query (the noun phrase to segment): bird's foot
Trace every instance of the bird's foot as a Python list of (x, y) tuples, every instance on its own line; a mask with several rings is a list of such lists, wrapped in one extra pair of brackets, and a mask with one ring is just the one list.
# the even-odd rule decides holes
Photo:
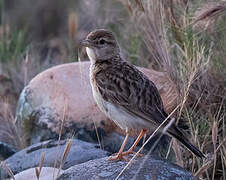
[(129, 160), (130, 159), (123, 157), (126, 156), (127, 156), (131, 154), (136, 154), (136, 156), (141, 157), (143, 156), (143, 154), (135, 152), (136, 151), (129, 150), (121, 153), (118, 153), (115, 155), (110, 156), (109, 159), (110, 160), (114, 161), (118, 161), (123, 160), (128, 162)]
[(122, 153), (123, 156), (127, 156), (131, 154), (135, 154), (136, 156), (141, 157), (144, 155), (140, 153), (138, 153), (132, 150), (129, 150)]
[(118, 161), (123, 160), (128, 162), (129, 160), (127, 158), (123, 157), (125, 155), (122, 153), (118, 153), (115, 155), (113, 155), (109, 157), (109, 160), (116, 161)]

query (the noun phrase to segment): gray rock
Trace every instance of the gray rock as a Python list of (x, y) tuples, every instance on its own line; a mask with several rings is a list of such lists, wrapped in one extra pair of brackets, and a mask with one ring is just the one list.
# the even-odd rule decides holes
[[(119, 180), (129, 180), (133, 179), (142, 180), (156, 180), (154, 179), (163, 180), (191, 180), (195, 179), (190, 172), (187, 172), (177, 165), (171, 164), (165, 161), (156, 159), (150, 156), (148, 157), (146, 156), (142, 158), (137, 158), (122, 174), (119, 178)], [(127, 162), (122, 161), (116, 162), (109, 161), (107, 157), (99, 159), (92, 160), (82, 164), (76, 165), (64, 171), (64, 173), (56, 180), (72, 180), (76, 179), (83, 180), (90, 180), (88, 179), (97, 180), (114, 180), (118, 176), (125, 166), (126, 166)], [(143, 159), (145, 161), (143, 164)]]
[[(52, 180), (57, 177), (58, 173), (60, 174), (58, 175), (62, 174), (63, 170), (59, 171), (59, 169), (50, 167), (42, 167), (41, 172), (39, 178), (39, 180)], [(29, 169), (28, 169), (19, 173), (14, 176), (15, 178), (15, 180), (37, 180), (37, 179), (35, 168), (31, 168)], [(12, 178), (9, 180), (13, 180)]]
[[(11, 169), (14, 174), (22, 171), (26, 169), (34, 167), (39, 166), (40, 161), (42, 152), (44, 153), (44, 157), (45, 157), (43, 165), (43, 167), (47, 166), (50, 167), (54, 167), (55, 161), (56, 163), (56, 167), (59, 167), (65, 148), (66, 142), (66, 140), (61, 140), (58, 147), (58, 141), (48, 141), (41, 143), (35, 144), (27, 148), (20, 151), (9, 158), (5, 161), (6, 165)], [(72, 140), (72, 145), (70, 151), (64, 164), (62, 168), (62, 169), (66, 169), (74, 165), (82, 163), (93, 159), (105, 157), (107, 154), (106, 152), (102, 150), (97, 148), (98, 146), (97, 144), (93, 144), (85, 142), (78, 140), (74, 139), (76, 140)], [(7, 176), (6, 171), (2, 173), (3, 179)]]
[(17, 149), (10, 145), (3, 142), (0, 142), (0, 159), (5, 159), (9, 157), (18, 151)]
[[(111, 153), (114, 153), (118, 152), (120, 148), (122, 143), (123, 143), (125, 137), (118, 134), (119, 133), (114, 132), (112, 133), (110, 133), (105, 136), (101, 142), (102, 149), (103, 149)], [(129, 137), (125, 146), (125, 150), (129, 149), (132, 145), (135, 140), (134, 138), (130, 137)]]

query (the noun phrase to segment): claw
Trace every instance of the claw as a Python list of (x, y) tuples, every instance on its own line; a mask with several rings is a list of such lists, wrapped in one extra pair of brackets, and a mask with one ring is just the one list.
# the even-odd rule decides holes
[[(130, 150), (124, 152), (123, 151), (122, 156), (126, 156), (132, 154), (136, 154), (137, 152)], [(144, 155), (140, 153), (139, 153), (135, 156), (142, 157)]]
[(122, 156), (124, 156), (123, 153), (119, 153), (115, 155), (109, 157), (109, 160), (116, 161), (118, 161), (123, 160), (128, 162), (128, 159), (124, 157)]
[[(114, 161), (118, 161), (123, 160), (127, 162), (129, 161), (129, 159), (124, 157), (125, 156), (127, 156), (131, 154), (136, 154), (136, 152), (131, 150), (126, 151), (121, 153), (118, 153), (115, 155), (110, 156), (109, 159), (110, 160)], [(140, 153), (137, 154), (138, 157), (142, 157), (144, 155)]]

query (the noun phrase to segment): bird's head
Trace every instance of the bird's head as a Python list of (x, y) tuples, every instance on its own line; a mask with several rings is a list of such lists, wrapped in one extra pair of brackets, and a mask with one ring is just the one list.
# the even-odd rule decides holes
[(89, 33), (86, 38), (81, 43), (81, 45), (86, 47), (86, 51), (88, 56), (92, 63), (94, 63), (97, 61), (103, 61), (108, 60), (118, 55), (119, 55), (120, 52), (118, 44), (112, 32), (104, 29), (98, 29)]

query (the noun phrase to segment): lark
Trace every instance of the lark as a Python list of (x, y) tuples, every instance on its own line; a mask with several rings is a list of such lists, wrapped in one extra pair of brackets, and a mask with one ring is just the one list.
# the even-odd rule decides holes
[[(116, 160), (126, 159), (124, 156), (135, 153), (134, 150), (138, 143), (149, 129), (155, 130), (168, 116), (164, 108), (162, 100), (158, 91), (154, 83), (151, 81), (140, 71), (133, 65), (124, 60), (120, 54), (120, 48), (112, 32), (104, 29), (98, 29), (89, 33), (85, 40), (81, 41), (81, 45), (85, 46), (87, 54), (91, 62), (90, 69), (90, 80), (93, 96), (99, 108), (108, 118), (112, 120), (122, 129), (126, 131), (126, 135), (123, 143), (119, 151), (116, 155), (110, 156), (110, 160)], [(200, 150), (190, 143), (183, 133), (182, 133), (174, 122), (167, 130), (167, 134), (175, 138), (196, 155), (201, 158), (206, 157)], [(124, 150), (125, 145), (129, 136), (129, 132), (135, 130), (141, 131), (134, 143), (129, 150), (125, 151)], [(166, 126), (169, 121), (163, 126)]]

